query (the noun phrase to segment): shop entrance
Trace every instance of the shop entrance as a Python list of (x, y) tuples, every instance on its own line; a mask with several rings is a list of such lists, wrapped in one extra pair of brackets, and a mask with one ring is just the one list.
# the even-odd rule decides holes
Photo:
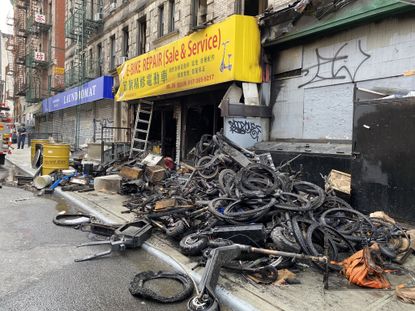
[[(171, 157), (174, 161), (180, 153), (180, 160), (188, 160), (193, 157), (188, 154), (204, 134), (214, 135), (215, 133), (223, 128), (223, 119), (220, 114), (220, 110), (218, 107), (229, 85), (224, 85), (219, 88), (212, 89), (208, 92), (202, 92), (197, 94), (178, 96), (173, 99), (148, 99), (154, 103), (148, 142), (148, 150), (155, 153), (159, 153), (165, 157)], [(131, 105), (133, 109), (130, 114), (131, 118), (130, 126), (134, 126), (137, 105)]]
[(220, 110), (218, 106), (226, 91), (218, 90), (220, 91), (214, 91), (208, 94), (201, 94), (190, 96), (189, 95), (185, 111), (185, 121), (184, 146), (182, 147), (184, 158), (188, 158), (188, 154), (204, 134), (209, 134), (213, 135), (223, 127), (223, 119), (220, 115)]
[(174, 105), (170, 105), (162, 107), (159, 107), (156, 103), (153, 113), (153, 117), (150, 129), (149, 136), (149, 148), (156, 152), (160, 151), (161, 155), (168, 157), (175, 158), (176, 150), (175, 151), (176, 128), (176, 120), (174, 117)]

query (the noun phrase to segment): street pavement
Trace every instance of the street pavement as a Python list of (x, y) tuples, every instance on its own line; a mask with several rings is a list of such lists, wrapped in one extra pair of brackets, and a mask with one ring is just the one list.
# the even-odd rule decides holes
[[(90, 310), (186, 310), (185, 303), (164, 305), (135, 298), (128, 291), (129, 283), (136, 273), (148, 270), (163, 270), (172, 271), (169, 267), (153, 256), (142, 250), (129, 250), (122, 254), (115, 253), (106, 258), (75, 264), (74, 259), (103, 250), (106, 246), (79, 248), (74, 247), (83, 242), (87, 242), (93, 235), (70, 228), (57, 226), (52, 223), (52, 219), (59, 211), (72, 209), (63, 202), (56, 202), (21, 189), (2, 185), (0, 193), (0, 310), (38, 311), (45, 310), (73, 311)], [(172, 294), (179, 288), (175, 282), (158, 282), (155, 286), (167, 294)], [(0, 178), (7, 176), (5, 168), (0, 168)]]
[[(130, 250), (123, 254), (114, 254), (110, 257), (94, 261), (75, 264), (72, 260), (103, 250), (103, 246), (94, 248), (76, 248), (75, 245), (88, 240), (88, 235), (77, 230), (54, 226), (51, 219), (59, 211), (70, 211), (71, 207), (57, 196), (38, 197), (29, 192), (17, 188), (3, 187), (0, 191), (0, 310), (170, 310), (186, 310), (185, 303), (174, 305), (162, 305), (134, 298), (128, 293), (128, 286), (135, 273), (145, 270), (172, 270), (159, 260), (171, 263), (172, 256), (190, 271), (196, 263), (184, 256), (162, 236), (154, 235), (146, 244), (147, 253), (142, 250)], [(277, 310), (294, 311), (301, 310), (310, 311), (314, 310), (329, 311), (333, 310), (358, 311), (400, 311), (413, 310), (413, 305), (403, 303), (397, 300), (393, 289), (395, 285), (407, 283), (412, 280), (410, 275), (387, 274), (393, 286), (392, 290), (367, 290), (348, 284), (347, 280), (339, 274), (330, 274), (329, 291), (322, 289), (322, 275), (310, 269), (301, 269), (295, 272), (301, 284), (285, 286), (263, 285), (254, 284), (239, 275), (222, 273), (219, 282), (220, 286), (217, 290), (222, 300), (221, 310), (226, 311), (228, 306), (232, 306), (233, 310), (257, 310), (266, 311)], [(9, 157), (10, 171), (0, 169), (0, 181), (9, 175), (29, 173), (29, 150), (20, 150)], [(107, 209), (121, 204), (118, 195), (98, 196), (93, 195), (86, 202), (94, 208), (100, 208), (104, 201)], [(177, 288), (177, 284), (157, 284), (170, 294)], [(411, 256), (405, 264), (408, 270), (415, 271), (415, 256)], [(77, 206), (76, 193), (72, 193), (65, 198)], [(203, 268), (191, 271), (201, 275)], [(158, 249), (165, 255), (160, 256)]]

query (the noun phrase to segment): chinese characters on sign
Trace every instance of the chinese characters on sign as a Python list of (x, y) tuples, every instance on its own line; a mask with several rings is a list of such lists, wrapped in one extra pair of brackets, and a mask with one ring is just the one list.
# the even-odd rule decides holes
[(35, 22), (45, 24), (46, 22), (46, 16), (41, 14), (35, 14), (34, 18)]
[(46, 61), (45, 53), (41, 52), (36, 52), (38, 51), (34, 52), (34, 57), (35, 61), (42, 62)]

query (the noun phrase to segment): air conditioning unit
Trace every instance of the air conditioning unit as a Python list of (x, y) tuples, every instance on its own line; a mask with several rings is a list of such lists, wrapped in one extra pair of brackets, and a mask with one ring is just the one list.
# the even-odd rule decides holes
[(124, 56), (120, 56), (122, 57), (119, 57), (118, 61), (118, 65), (120, 65), (127, 61), (128, 59), (128, 57)]
[(116, 9), (116, 2), (111, 2), (113, 3), (110, 3), (109, 7), (109, 11), (112, 12)]
[(103, 14), (101, 13), (95, 13), (94, 17), (94, 21), (101, 21), (103, 18)]

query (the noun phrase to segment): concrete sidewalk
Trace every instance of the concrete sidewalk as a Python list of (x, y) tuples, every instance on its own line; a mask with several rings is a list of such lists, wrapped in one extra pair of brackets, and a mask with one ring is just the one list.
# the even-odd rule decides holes
[[(308, 269), (296, 273), (302, 284), (289, 286), (259, 285), (251, 283), (238, 274), (222, 273), (217, 288), (217, 293), (221, 303), (231, 310), (239, 311), (272, 310), (342, 310), (352, 311), (375, 310), (412, 310), (413, 306), (399, 302), (396, 298), (393, 290), (368, 290), (349, 285), (343, 277), (337, 274), (330, 274), (330, 288), (327, 292), (323, 290), (322, 275)], [(81, 193), (73, 192), (63, 192), (58, 188), (54, 193), (63, 197), (69, 202), (80, 209), (95, 216), (105, 222), (119, 224), (134, 220), (134, 215), (121, 213), (128, 210), (121, 205), (129, 197), (116, 194), (106, 194), (94, 192)], [(192, 269), (195, 265), (195, 261), (181, 254), (177, 249), (175, 243), (167, 239), (161, 234), (156, 233), (144, 244), (143, 249), (156, 256), (166, 263), (178, 270), (184, 270), (195, 278), (199, 282), (203, 272), (203, 268)], [(11, 155), (6, 157), (7, 161), (29, 175), (33, 176), (34, 171), (30, 166), (30, 149), (17, 150)], [(409, 277), (398, 277), (390, 274), (389, 279), (395, 285), (409, 281)], [(405, 266), (415, 271), (415, 256), (411, 256)]]

